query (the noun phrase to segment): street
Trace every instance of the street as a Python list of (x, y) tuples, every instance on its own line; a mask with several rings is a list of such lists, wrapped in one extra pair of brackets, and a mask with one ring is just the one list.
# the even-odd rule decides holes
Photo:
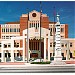
[(43, 66), (39, 65), (41, 66), (31, 66), (17, 67), (10, 67), (12, 68), (8, 67), (0, 67), (0, 73), (75, 73), (75, 66), (71, 65), (73, 66), (69, 65), (71, 66)]

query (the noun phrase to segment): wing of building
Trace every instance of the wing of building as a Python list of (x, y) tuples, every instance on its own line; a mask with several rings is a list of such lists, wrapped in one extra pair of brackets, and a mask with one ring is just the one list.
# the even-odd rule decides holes
[[(5, 24), (1, 24), (0, 27), (0, 58), (2, 62), (6, 62), (9, 61), (13, 62), (18, 61), (25, 61), (27, 58), (28, 55), (29, 60), (31, 58), (40, 58), (40, 48), (39, 50), (40, 44), (39, 46), (40, 42), (40, 23), (41, 25), (41, 58), (45, 60), (53, 60), (54, 55), (55, 51), (55, 40), (54, 42), (56, 30), (55, 26), (56, 22), (52, 22), (49, 20), (49, 16), (46, 15), (48, 14), (43, 14), (42, 12), (41, 19), (41, 23), (40, 20), (40, 12), (39, 12), (35, 10), (34, 10), (30, 12), (29, 11), (29, 15), (27, 14), (22, 14), (22, 16), (20, 18), (19, 22), (9, 22)], [(68, 38), (68, 24), (60, 24), (61, 32), (60, 31), (61, 41), (62, 55), (63, 59), (67, 60), (75, 58), (75, 39), (71, 38)], [(29, 37), (29, 49), (28, 53), (29, 52), (27, 55), (27, 24), (28, 25), (29, 35), (28, 33)]]

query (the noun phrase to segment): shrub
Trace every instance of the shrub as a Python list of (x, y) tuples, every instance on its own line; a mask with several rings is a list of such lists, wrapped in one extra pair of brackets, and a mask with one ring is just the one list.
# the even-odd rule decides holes
[(30, 64), (50, 64), (50, 62), (33, 62)]

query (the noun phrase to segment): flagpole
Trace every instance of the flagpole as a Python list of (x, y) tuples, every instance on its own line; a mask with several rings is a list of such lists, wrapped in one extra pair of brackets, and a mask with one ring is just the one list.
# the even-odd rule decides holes
[[(54, 28), (53, 32), (54, 30), (53, 37), (53, 45), (55, 45), (55, 16), (56, 16), (55, 5), (54, 8), (54, 15), (53, 13), (54, 19), (54, 20), (53, 30)], [(53, 48), (53, 53), (55, 53), (55, 46)], [(54, 56), (54, 55), (53, 54), (53, 56)]]
[(27, 27), (27, 64), (29, 61), (29, 23), (28, 25), (29, 18), (29, 14), (28, 9), (27, 7), (28, 16)]
[(40, 63), (41, 61), (41, 17), (42, 11), (41, 8), (42, 10), (41, 4), (41, 0), (40, 3)]

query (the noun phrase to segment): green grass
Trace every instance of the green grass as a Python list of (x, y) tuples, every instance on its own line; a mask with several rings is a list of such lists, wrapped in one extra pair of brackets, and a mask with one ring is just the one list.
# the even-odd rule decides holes
[(33, 62), (30, 64), (50, 64), (50, 62)]

